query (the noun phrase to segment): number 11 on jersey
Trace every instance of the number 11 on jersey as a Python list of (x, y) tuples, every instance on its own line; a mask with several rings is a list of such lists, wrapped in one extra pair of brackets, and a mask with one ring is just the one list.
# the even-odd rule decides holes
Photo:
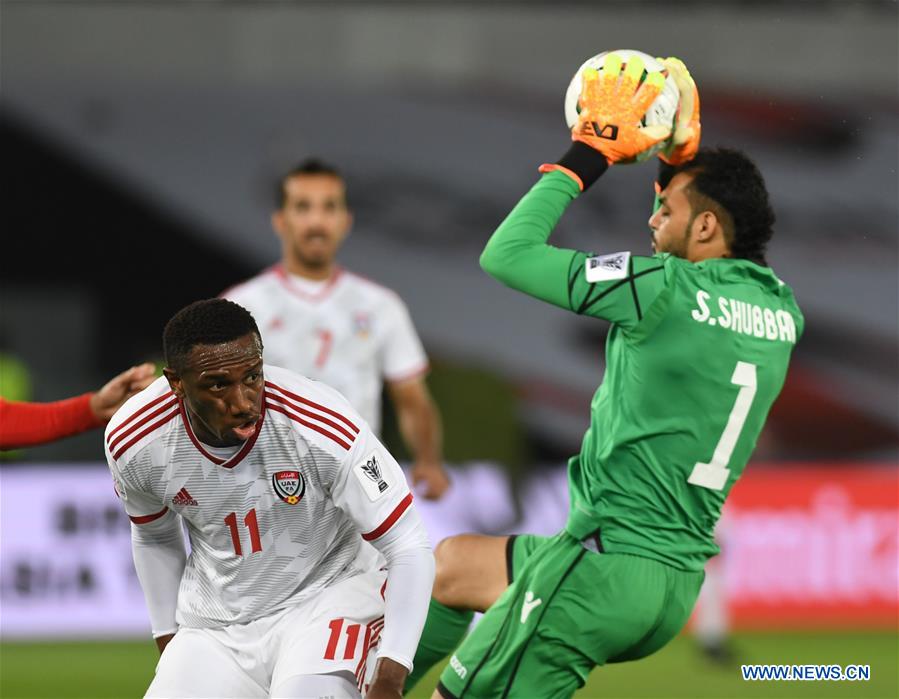
[[(252, 553), (256, 553), (262, 551), (262, 547), (255, 508), (250, 510), (244, 518), (244, 523), (249, 531)], [(234, 548), (235, 554), (239, 556), (243, 555), (238, 526), (237, 521), (237, 514), (234, 511), (224, 518), (224, 521), (229, 528)]]
[(738, 361), (730, 382), (740, 387), (735, 403), (730, 413), (726, 426), (709, 463), (696, 463), (688, 479), (690, 484), (714, 490), (722, 490), (726, 484), (730, 471), (727, 467), (749, 412), (757, 390), (757, 378), (756, 365), (746, 362)]

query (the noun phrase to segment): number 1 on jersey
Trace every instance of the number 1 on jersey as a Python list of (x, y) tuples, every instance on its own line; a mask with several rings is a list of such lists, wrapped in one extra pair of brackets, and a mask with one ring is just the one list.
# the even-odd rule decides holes
[(738, 361), (730, 383), (741, 386), (724, 430), (709, 463), (696, 463), (688, 479), (690, 484), (714, 490), (722, 490), (726, 484), (730, 471), (727, 467), (749, 412), (757, 390), (757, 380), (756, 365), (742, 361)]

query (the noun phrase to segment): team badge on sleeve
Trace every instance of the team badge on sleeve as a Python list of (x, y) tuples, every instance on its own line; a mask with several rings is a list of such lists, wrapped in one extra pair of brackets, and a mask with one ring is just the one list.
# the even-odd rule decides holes
[(619, 279), (623, 279), (627, 276), (628, 270), (628, 265), (631, 254), (629, 251), (597, 256), (586, 259), (585, 281), (592, 283)]
[(291, 505), (297, 504), (302, 498), (305, 492), (306, 485), (303, 475), (298, 471), (280, 471), (273, 474), (272, 479), (273, 488), (278, 496), (284, 501)]
[(357, 478), (371, 501), (376, 501), (389, 489), (391, 482), (388, 477), (383, 468), (382, 462), (376, 452), (372, 452), (367, 458), (355, 466), (353, 470)]

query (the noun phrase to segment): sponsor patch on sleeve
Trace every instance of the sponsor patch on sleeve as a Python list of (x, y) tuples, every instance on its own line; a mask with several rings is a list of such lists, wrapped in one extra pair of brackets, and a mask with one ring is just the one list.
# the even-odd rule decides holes
[(586, 281), (591, 283), (623, 279), (627, 276), (628, 272), (629, 261), (631, 256), (631, 252), (619, 252), (616, 253), (591, 257), (586, 260), (586, 268), (585, 273)]
[(371, 501), (375, 501), (381, 498), (389, 489), (392, 484), (391, 476), (385, 471), (382, 457), (374, 450), (369, 456), (354, 467), (353, 472), (362, 485), (363, 489)]

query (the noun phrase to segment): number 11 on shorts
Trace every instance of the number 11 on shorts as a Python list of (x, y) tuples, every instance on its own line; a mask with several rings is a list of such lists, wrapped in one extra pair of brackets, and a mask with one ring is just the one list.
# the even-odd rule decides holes
[[(344, 623), (344, 619), (340, 619), (335, 619), (329, 622), (330, 634), (328, 643), (324, 655), (324, 659), (329, 660), (335, 660), (337, 649)], [(361, 624), (351, 624), (346, 627), (346, 643), (344, 647), (343, 660), (352, 660), (355, 656), (361, 628)]]

